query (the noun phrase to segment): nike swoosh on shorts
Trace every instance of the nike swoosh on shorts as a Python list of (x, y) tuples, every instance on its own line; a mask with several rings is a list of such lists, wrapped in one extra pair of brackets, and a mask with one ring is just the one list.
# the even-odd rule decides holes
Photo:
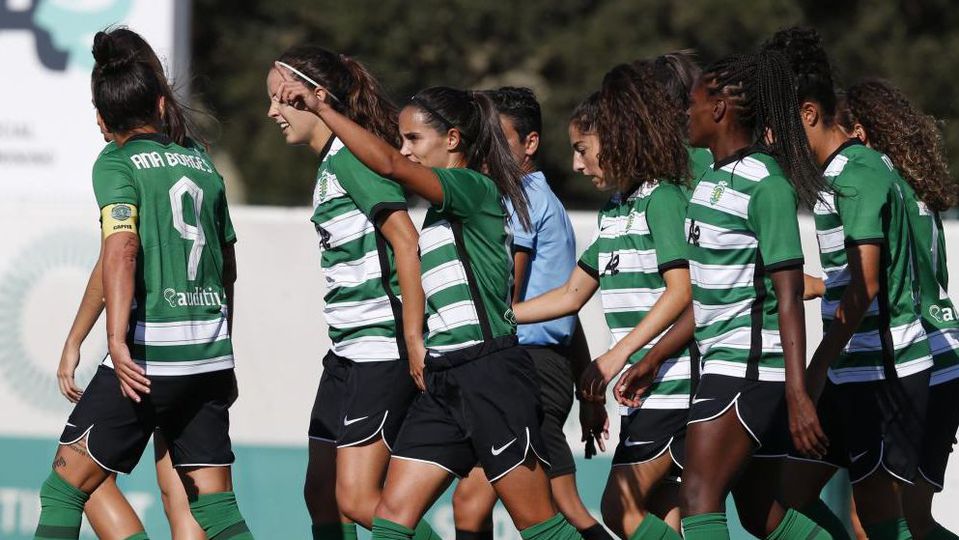
[(366, 416), (353, 419), (348, 419), (345, 415), (343, 423), (347, 426), (366, 419), (370, 416)]
[(491, 446), (491, 452), (493, 456), (497, 456), (501, 454), (505, 449), (511, 445), (516, 442), (517, 438), (515, 438), (510, 441), (501, 447), (497, 449), (497, 448)]

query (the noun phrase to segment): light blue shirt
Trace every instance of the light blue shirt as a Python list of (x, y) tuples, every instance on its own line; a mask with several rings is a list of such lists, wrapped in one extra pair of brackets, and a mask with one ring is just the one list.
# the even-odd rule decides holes
[[(522, 188), (529, 201), (529, 212), (533, 230), (525, 230), (519, 220), (513, 217), (514, 211), (507, 199), (507, 205), (514, 237), (513, 244), (514, 249), (528, 251), (531, 255), (525, 283), (521, 289), (520, 301), (533, 298), (565, 284), (576, 265), (574, 230), (564, 206), (552, 191), (542, 172), (533, 172), (523, 177)], [(576, 323), (576, 316), (568, 316), (546, 322), (518, 325), (518, 338), (521, 345), (569, 345)]]

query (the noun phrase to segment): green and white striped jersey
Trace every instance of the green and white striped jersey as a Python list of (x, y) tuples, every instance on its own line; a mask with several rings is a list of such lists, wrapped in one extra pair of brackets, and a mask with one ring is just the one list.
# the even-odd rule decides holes
[(339, 139), (334, 138), (319, 167), (313, 197), (314, 212), (312, 218), (320, 239), (321, 265), (325, 276), (326, 288), (324, 312), (334, 353), (355, 362), (393, 361), (406, 357), (405, 344), (397, 337), (402, 335), (402, 309), (392, 248), (375, 225), (376, 216), (383, 211), (408, 208), (402, 188), (394, 182), (378, 176), (360, 162)]
[(774, 270), (802, 264), (803, 258), (798, 226), (796, 193), (774, 158), (756, 148), (749, 148), (716, 163), (706, 171), (696, 186), (687, 209), (686, 229), (696, 329), (695, 336), (703, 362), (702, 375), (713, 374), (765, 381), (785, 381), (784, 357), (779, 330), (778, 301), (769, 275)]
[[(683, 189), (675, 184), (661, 182), (639, 186), (629, 196), (615, 195), (599, 213), (597, 230), (591, 243), (581, 255), (578, 265), (599, 282), (602, 305), (611, 336), (610, 348), (625, 337), (647, 314), (666, 289), (662, 273), (672, 268), (688, 266), (687, 249), (683, 228), (687, 202)], [(642, 405), (643, 409), (687, 409), (689, 404), (691, 364), (688, 348), (663, 363)], [(640, 362), (662, 336), (657, 336), (652, 342), (632, 354), (629, 359), (630, 364)]]
[(955, 307), (948, 295), (948, 270), (946, 262), (946, 253), (942, 222), (938, 212), (929, 209), (923, 201), (919, 200), (913, 188), (900, 176), (899, 181), (905, 204), (907, 218), (912, 237), (914, 267), (918, 282), (921, 301), (921, 318), (926, 332), (934, 363), (930, 384), (935, 385), (959, 378), (959, 322)]
[(880, 288), (878, 296), (869, 307), (862, 322), (840, 356), (831, 363), (829, 379), (836, 384), (883, 380), (893, 368), (900, 378), (932, 367), (932, 359), (914, 295), (915, 280), (911, 257), (910, 234), (898, 175), (888, 158), (852, 139), (840, 147), (826, 162), (825, 175), (835, 193), (825, 193), (814, 209), (817, 236), (826, 290), (821, 306), (824, 328), (831, 324), (849, 280), (846, 247), (868, 243), (881, 245)]
[[(145, 134), (132, 137), (121, 148), (111, 143), (100, 154), (93, 167), (93, 188), (99, 208), (117, 204), (135, 206), (138, 211), (139, 252), (135, 277), (135, 290), (130, 323), (126, 341), (133, 360), (143, 366), (149, 376), (181, 376), (230, 369), (234, 366), (233, 349), (227, 323), (227, 300), (223, 283), (223, 247), (235, 241), (222, 179), (209, 158), (200, 148), (179, 146), (164, 134)], [(129, 213), (118, 212), (114, 206), (114, 219), (129, 219)], [(109, 354), (103, 362), (112, 367)]]
[(427, 211), (419, 241), (423, 290), (426, 296), (428, 333), (424, 343), (432, 356), (470, 347), (495, 338), (515, 334), (516, 327), (511, 308), (512, 270), (511, 244), (512, 236), (500, 194), (492, 180), (473, 170), (463, 169), (434, 169), (442, 186), (444, 199), (441, 205), (434, 205)]

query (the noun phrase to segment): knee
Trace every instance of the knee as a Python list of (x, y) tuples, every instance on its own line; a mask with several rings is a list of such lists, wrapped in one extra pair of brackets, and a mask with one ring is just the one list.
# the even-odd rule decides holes
[(765, 520), (756, 516), (739, 514), (739, 517), (741, 525), (748, 533), (757, 538), (765, 538), (769, 535), (771, 531), (767, 531), (766, 523)]
[(455, 525), (456, 529), (467, 531), (483, 531), (492, 529), (492, 506), (486, 504), (486, 498), (482, 497), (468, 489), (460, 489), (459, 485), (453, 494), (452, 501)]
[(335, 493), (336, 502), (341, 514), (356, 522), (366, 525), (371, 524), (377, 501), (381, 498), (381, 493), (379, 488), (375, 486), (365, 486), (345, 478), (337, 478)]
[(329, 514), (330, 519), (327, 521), (333, 521), (338, 518), (337, 506), (333, 481), (325, 481), (321, 478), (315, 475), (308, 474), (304, 483), (303, 495), (308, 510), (311, 516), (315, 519)]
[(680, 492), (682, 515), (693, 515), (717, 511), (722, 508), (722, 497), (715, 488), (700, 475), (684, 471)]

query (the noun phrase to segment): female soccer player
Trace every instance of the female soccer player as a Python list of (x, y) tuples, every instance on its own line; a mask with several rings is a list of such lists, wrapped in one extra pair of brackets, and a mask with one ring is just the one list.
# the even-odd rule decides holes
[(179, 145), (159, 130), (166, 112), (163, 87), (154, 67), (118, 45), (111, 35), (99, 31), (94, 40), (93, 100), (101, 123), (112, 136), (115, 147), (100, 154), (94, 167), (94, 189), (101, 211), (103, 233), (102, 270), (107, 319), (109, 354), (78, 402), (64, 430), (51, 473), (39, 492), (42, 507), (36, 538), (78, 538), (84, 502), (112, 472), (131, 472), (157, 426), (166, 434), (172, 462), (186, 487), (193, 516), (209, 538), (252, 538), (238, 508), (232, 489), (228, 410), (234, 393), (232, 346), (229, 333), (235, 265), (232, 230), (221, 177), (202, 153)]
[(316, 113), (360, 160), (377, 173), (401, 183), (431, 203), (419, 243), (427, 308), (426, 392), (414, 403), (399, 435), (374, 523), (373, 538), (412, 538), (413, 527), (455, 476), (464, 476), (479, 461), (524, 539), (579, 538), (579, 534), (557, 511), (551, 499), (539, 427), (541, 415), (535, 371), (529, 356), (516, 343), (515, 324), (511, 309), (511, 241), (502, 199), (509, 198), (522, 225), (529, 227), (528, 208), (520, 190), (521, 173), (507, 146), (493, 102), (481, 93), (436, 86), (418, 93), (400, 113), (400, 129), (405, 141), (401, 152), (329, 106), (327, 89), (290, 79), (277, 92), (282, 102), (299, 105)]
[[(785, 59), (769, 52), (725, 58), (707, 68), (692, 91), (689, 112), (689, 139), (692, 146), (709, 147), (716, 161), (696, 186), (685, 217), (694, 309), (674, 326), (684, 329), (695, 327), (695, 337), (703, 359), (701, 380), (691, 403), (682, 488), (684, 536), (693, 540), (728, 536), (723, 505), (727, 493), (732, 489), (743, 524), (754, 536), (776, 538), (808, 537), (826, 534), (798, 512), (785, 510), (775, 501), (779, 463), (788, 446), (787, 418), (804, 452), (816, 452), (824, 442), (804, 382), (805, 352), (802, 257), (796, 214), (799, 202), (811, 206), (825, 186), (803, 138), (791, 73)], [(638, 375), (628, 371), (617, 385), (619, 394), (634, 398)]]
[[(594, 362), (601, 373), (618, 373), (628, 363), (642, 362), (648, 349), (690, 304), (690, 282), (683, 225), (687, 198), (681, 186), (689, 180), (689, 156), (684, 141), (684, 118), (679, 104), (669, 97), (655, 77), (651, 62), (634, 66), (622, 64), (606, 74), (594, 105), (589, 100), (575, 112), (569, 129), (575, 170), (590, 177), (598, 189), (616, 192), (598, 215), (597, 233), (565, 285), (514, 307), (519, 322), (546, 320), (579, 311), (599, 288), (613, 343), (610, 350)], [(602, 501), (603, 522), (620, 538), (680, 538), (661, 519), (674, 508), (676, 484), (662, 484), (662, 480), (682, 464), (682, 446), (689, 403), (691, 362), (687, 350), (669, 357), (641, 407), (623, 413), (621, 436)], [(610, 376), (603, 376), (584, 392), (602, 396)], [(589, 404), (602, 408), (602, 402)]]
[(956, 308), (947, 295), (948, 283), (945, 242), (940, 213), (959, 204), (959, 193), (948, 172), (941, 133), (934, 118), (921, 112), (896, 88), (884, 81), (868, 80), (854, 85), (847, 90), (846, 99), (849, 114), (840, 116), (848, 133), (854, 134), (870, 147), (887, 155), (900, 174), (900, 184), (912, 239), (914, 266), (919, 287), (920, 310), (934, 362), (931, 374), (925, 430), (918, 466), (919, 475), (913, 484), (902, 485), (902, 509), (913, 537), (921, 539), (954, 539), (957, 535), (936, 523), (931, 511), (933, 495), (943, 489), (946, 467), (959, 425), (959, 331)]
[[(523, 172), (522, 189), (529, 202), (531, 226), (528, 231), (516, 220), (512, 220), (514, 275), (514, 303), (539, 295), (563, 284), (575, 266), (575, 236), (566, 210), (551, 189), (543, 172), (537, 170), (537, 156), (542, 128), (540, 107), (533, 91), (527, 88), (505, 87), (487, 93), (495, 103), (504, 133), (513, 155)], [(550, 460), (549, 476), (552, 495), (558, 509), (586, 540), (609, 540), (611, 535), (590, 515), (576, 488), (575, 462), (563, 428), (574, 402), (574, 389), (583, 370), (590, 360), (588, 345), (577, 317), (570, 316), (534, 324), (521, 324), (517, 326), (518, 341), (531, 357), (538, 377), (543, 414), (541, 432)], [(453, 495), (453, 506), (457, 540), (493, 540), (492, 511), (497, 500), (495, 492), (480, 467), (475, 467), (468, 477), (459, 481)], [(586, 430), (590, 419), (580, 415), (580, 422)]]
[[(75, 404), (83, 393), (75, 382), (75, 372), (80, 360), (80, 347), (104, 309), (102, 278), (102, 261), (98, 259), (84, 292), (76, 317), (65, 342), (58, 369), (58, 382), (62, 395)], [(134, 510), (118, 488), (114, 473), (92, 493), (83, 510), (98, 538), (138, 539), (137, 534), (145, 535), (143, 526)], [(108, 32), (119, 50), (130, 52), (155, 70), (164, 96), (164, 112), (163, 131), (180, 146), (199, 149), (196, 144), (197, 139), (163, 72), (162, 64), (149, 44), (137, 33), (126, 28), (116, 28)], [(156, 431), (154, 440), (157, 474), (162, 500), (174, 540), (204, 539), (204, 534), (190, 512), (186, 493), (172, 465), (165, 441), (161, 433)], [(105, 142), (112, 142), (112, 136), (98, 120)], [(115, 146), (110, 144), (108, 150)]]
[[(324, 369), (314, 404), (309, 431), (309, 461), (304, 492), (315, 538), (356, 538), (355, 522), (370, 530), (390, 455), (401, 425), (422, 381), (422, 360), (425, 355), (422, 335), (424, 304), (417, 247), (418, 235), (409, 217), (402, 187), (366, 168), (320, 118), (310, 112), (298, 110), (279, 99), (285, 71), (291, 68), (327, 89), (332, 106), (391, 145), (398, 146), (397, 111), (373, 76), (355, 60), (319, 47), (299, 46), (286, 51), (278, 60), (288, 67), (271, 67), (267, 77), (267, 90), (271, 100), (268, 116), (277, 122), (288, 144), (307, 144), (321, 158), (313, 200), (313, 221), (320, 238), (321, 262), (327, 280), (324, 313), (328, 324), (332, 346), (323, 361)], [(434, 533), (424, 521), (419, 531), (424, 539)]]
[[(915, 476), (926, 411), (931, 355), (913, 295), (909, 229), (902, 197), (901, 181), (888, 159), (851, 138), (835, 123), (836, 103), (828, 62), (817, 34), (810, 28), (793, 28), (776, 33), (765, 49), (785, 51), (797, 75), (803, 123), (811, 148), (836, 196), (825, 195), (814, 211), (825, 282), (822, 307), (825, 335), (809, 367), (810, 390), (815, 396), (825, 384), (826, 368), (831, 386), (824, 394), (822, 417), (832, 416), (825, 435), (840, 439), (831, 459), (827, 451), (825, 463), (849, 468), (858, 516), (869, 538), (892, 538), (908, 532), (899, 502), (897, 483), (911, 483)], [(831, 473), (829, 467), (792, 464), (798, 471), (788, 477), (828, 478)]]

